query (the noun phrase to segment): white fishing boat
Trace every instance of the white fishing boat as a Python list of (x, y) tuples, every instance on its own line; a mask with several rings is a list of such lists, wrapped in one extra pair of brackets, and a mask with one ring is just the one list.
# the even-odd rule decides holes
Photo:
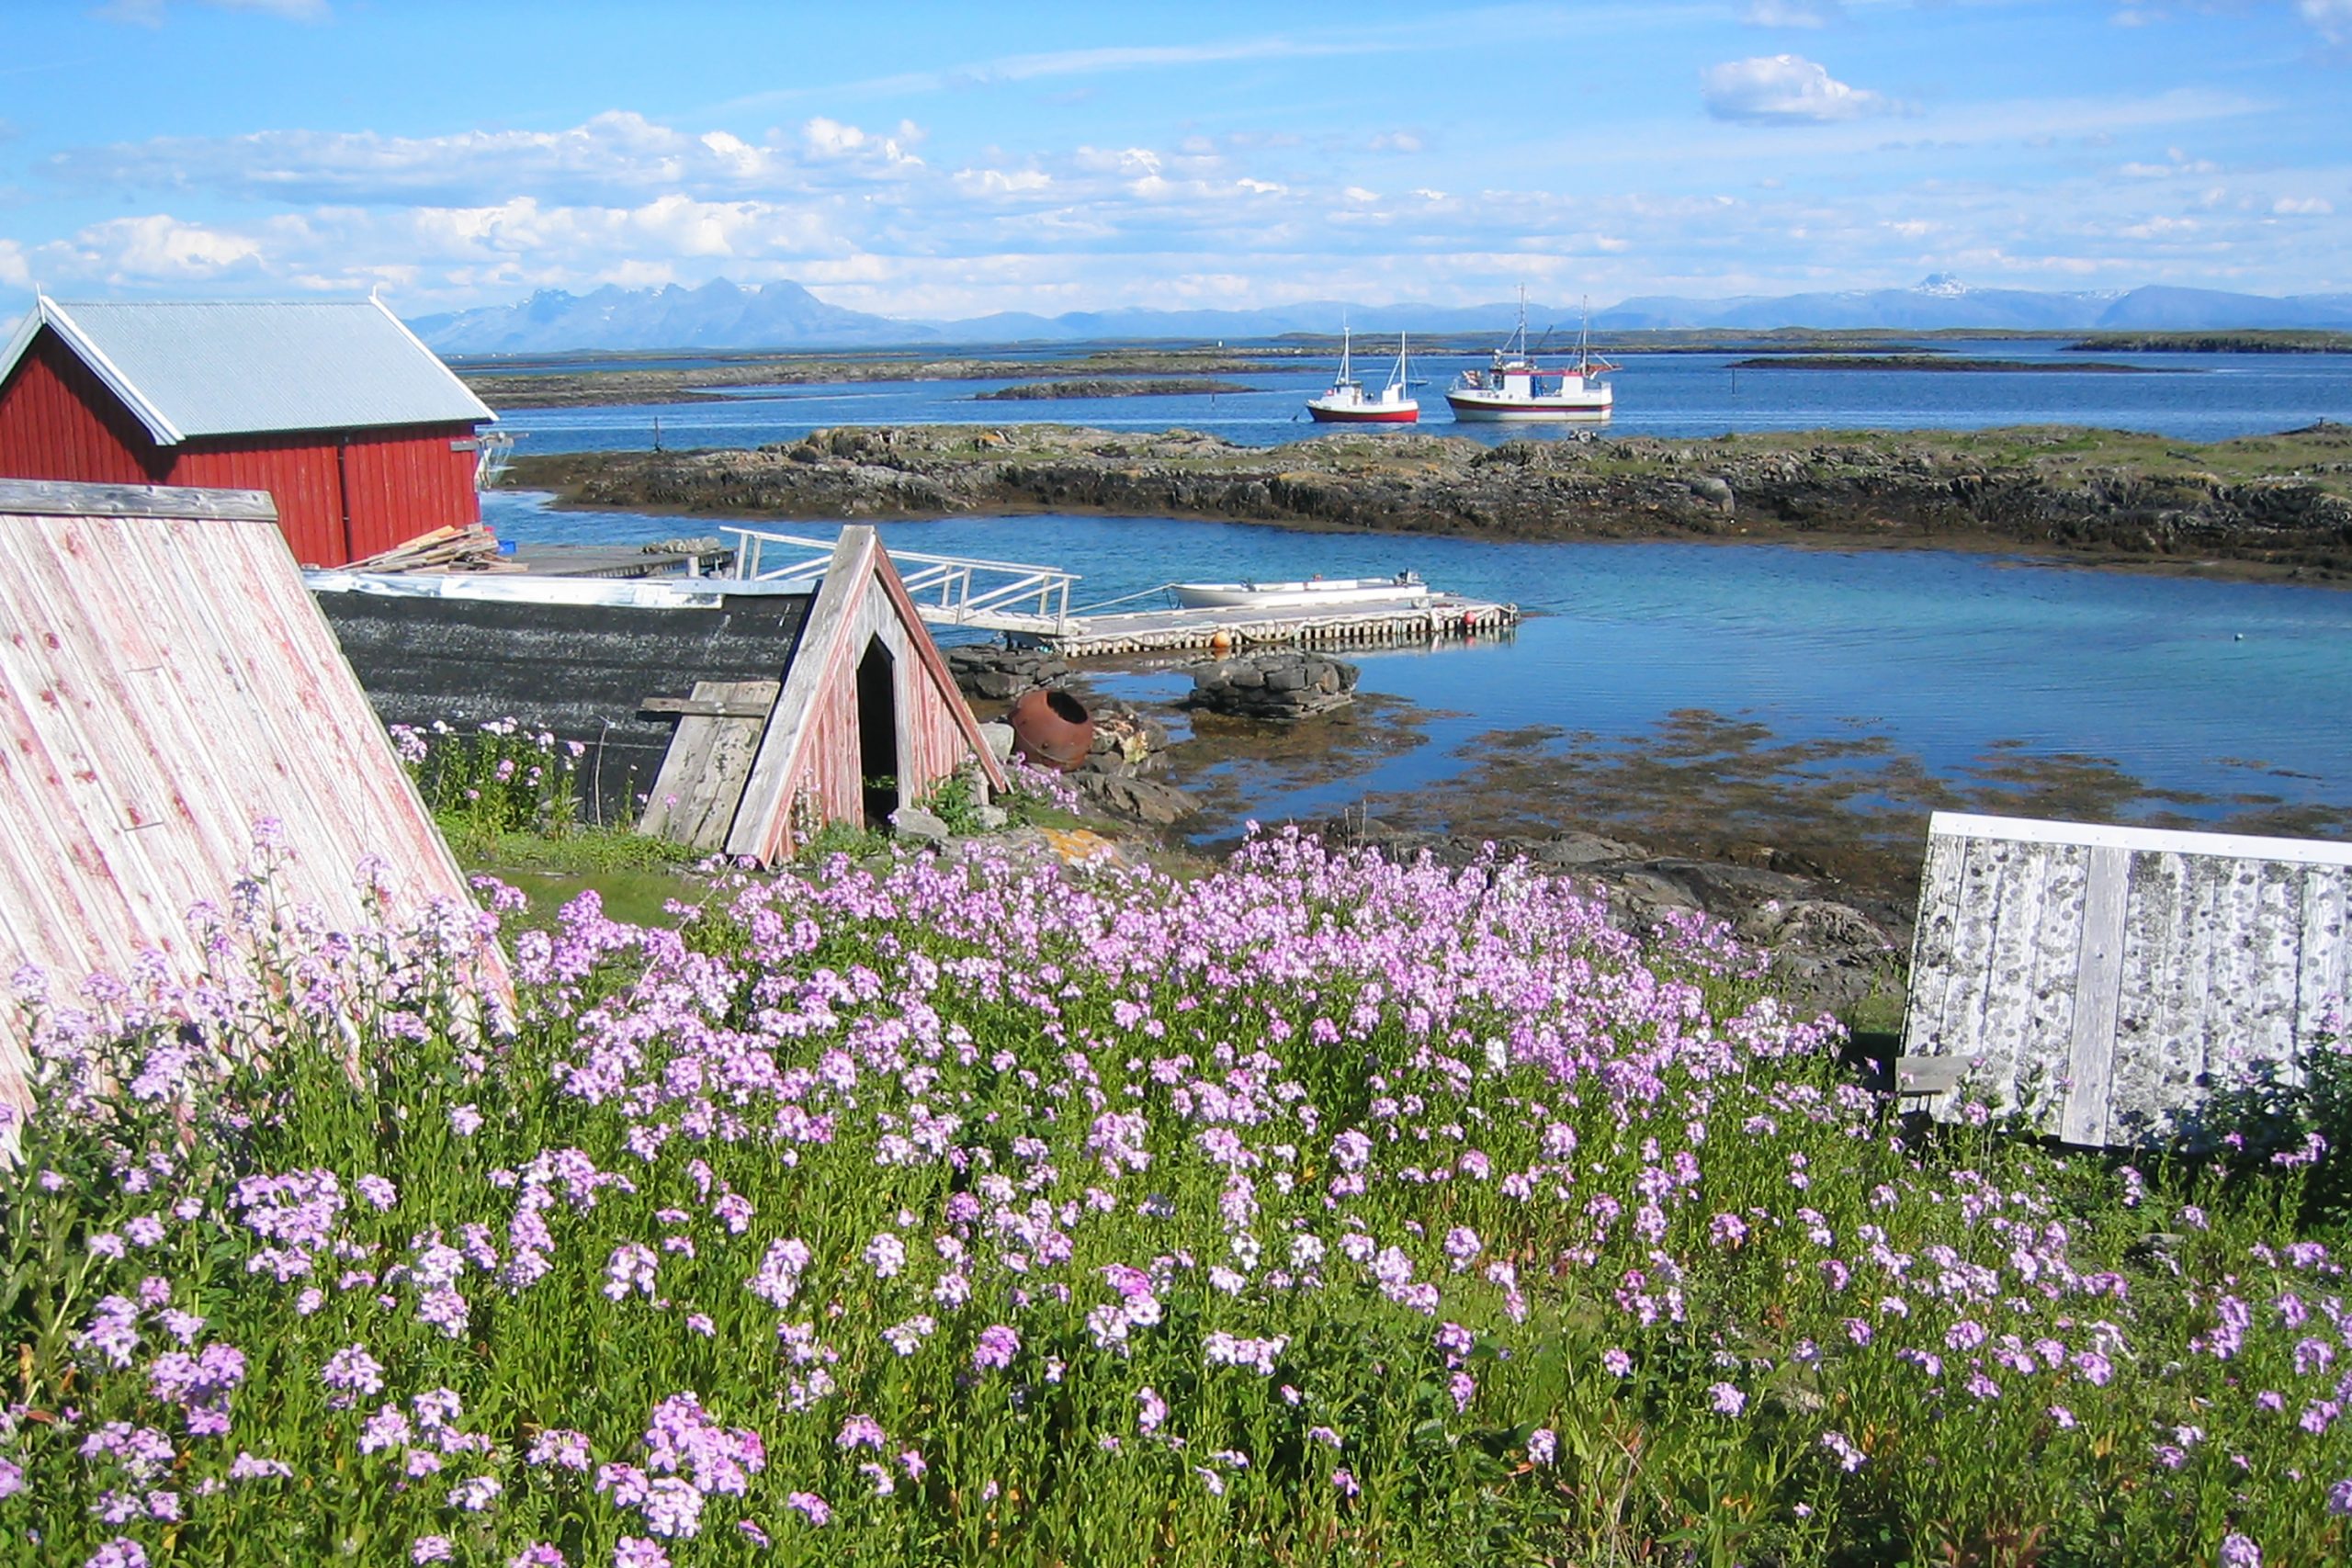
[(1426, 603), (1433, 594), (1416, 572), (1405, 571), (1387, 578), (1314, 579), (1299, 581), (1174, 583), (1169, 586), (1179, 605), (1186, 608), (1226, 607), (1325, 609), (1373, 605), (1396, 605)]
[(1494, 352), (1488, 367), (1464, 371), (1445, 395), (1457, 422), (1520, 422), (1609, 419), (1613, 408), (1613, 388), (1599, 378), (1620, 367), (1589, 353), (1589, 322), (1580, 330), (1575, 365), (1563, 367), (1544, 367), (1528, 346), (1525, 294), (1521, 289), (1518, 324), (1510, 339)]
[(1317, 423), (1405, 423), (1417, 422), (1419, 407), (1409, 391), (1405, 335), (1400, 333), (1398, 355), (1388, 384), (1377, 394), (1368, 394), (1364, 385), (1351, 377), (1350, 336), (1343, 326), (1343, 350), (1339, 375), (1328, 390), (1306, 402), (1307, 411)]

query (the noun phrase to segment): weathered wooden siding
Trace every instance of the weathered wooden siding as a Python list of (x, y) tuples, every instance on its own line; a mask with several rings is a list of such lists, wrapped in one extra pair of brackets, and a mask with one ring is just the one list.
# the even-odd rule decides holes
[(334, 590), (325, 579), (316, 598), (383, 722), (427, 728), (437, 720), (463, 728), (510, 717), (588, 747), (579, 778), (587, 809), (605, 822), (635, 817), (634, 795), (650, 788), (673, 737), (676, 721), (639, 711), (650, 695), (688, 696), (696, 681), (777, 680), (791, 661), (809, 600), (797, 594), (729, 595), (713, 609), (399, 597)]
[(469, 525), (480, 521), (473, 452), (452, 450), (452, 442), (470, 442), (471, 426), (449, 426), (424, 430), (288, 433), (195, 440), (179, 448), (166, 479), (170, 483), (268, 491), (277, 502), (281, 525), (299, 562), (330, 568), (369, 556), (440, 527)]
[[(280, 821), (289, 856), (279, 874), (283, 897), (320, 908), (333, 926), (350, 928), (366, 919), (354, 874), (364, 856), (379, 855), (408, 908), (435, 895), (469, 898), (465, 879), (430, 820), (294, 565), (266, 494), (0, 482), (0, 818), (10, 826), (0, 852), (0, 963), (39, 964), (64, 987), (95, 972), (126, 973), (142, 951), (155, 951), (184, 978), (198, 973), (183, 918), (195, 902), (221, 899), (250, 862), (255, 821)], [(0, 1020), (0, 1095), (23, 1102), (24, 1043), (13, 1010)]]
[(843, 529), (752, 772), (727, 844), (729, 854), (770, 862), (789, 855), (794, 846), (794, 816), (865, 825), (856, 671), (868, 648), (877, 637), (892, 656), (899, 805), (917, 800), (967, 762), (976, 760), (992, 788), (1006, 784), (969, 711), (872, 527), (854, 526)]
[(1975, 1077), (2000, 1106), (2034, 1108), (2045, 1131), (2078, 1144), (2133, 1144), (2164, 1134), (2213, 1087), (2238, 1082), (2265, 1063), (2293, 1066), (2335, 1017), (2347, 990), (2346, 892), (2352, 889), (2352, 845), (1937, 814), (1930, 825), (1905, 1032), (1905, 1055), (1976, 1057)]
[(156, 446), (144, 428), (46, 324), (0, 390), (0, 478), (130, 484), (159, 482), (168, 470), (172, 455)]

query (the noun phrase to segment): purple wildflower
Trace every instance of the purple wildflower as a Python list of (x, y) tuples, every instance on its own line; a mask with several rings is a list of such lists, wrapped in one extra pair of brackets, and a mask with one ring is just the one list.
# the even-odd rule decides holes
[(1014, 1329), (1006, 1325), (992, 1325), (981, 1332), (972, 1356), (972, 1365), (980, 1370), (1001, 1369), (1010, 1366), (1021, 1348), (1021, 1337)]

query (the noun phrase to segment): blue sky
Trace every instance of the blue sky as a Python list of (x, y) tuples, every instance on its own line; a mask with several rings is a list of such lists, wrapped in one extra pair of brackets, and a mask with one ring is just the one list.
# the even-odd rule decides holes
[(1576, 5), (854, 5), (354, 0), (15, 0), (0, 70), (0, 322), (17, 316), (37, 285), (62, 299), (351, 296), (377, 287), (405, 314), (516, 299), (537, 288), (790, 278), (846, 307), (918, 318), (1110, 307), (1500, 299), (1523, 282), (1539, 298), (1720, 295), (1909, 285), (1938, 271), (1982, 287), (2119, 289), (2163, 282), (2275, 294), (2352, 290), (2352, 0), (1600, 0)]

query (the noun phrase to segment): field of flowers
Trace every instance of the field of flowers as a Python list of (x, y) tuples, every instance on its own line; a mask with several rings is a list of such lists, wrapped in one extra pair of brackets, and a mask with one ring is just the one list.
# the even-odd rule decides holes
[(2302, 1564), (2344, 1561), (2352, 1517), (2352, 1326), (2335, 1253), (2299, 1227), (2304, 1155), (2247, 1179), (2057, 1156), (1989, 1128), (1911, 1129), (1836, 1061), (1837, 1030), (1776, 1008), (1723, 933), (1695, 922), (1636, 942), (1577, 889), (1519, 866), (1400, 866), (1276, 835), (1205, 877), (919, 859), (731, 882), (674, 931), (618, 927), (584, 896), (553, 931), (518, 933), (513, 1016), (464, 976), (494, 916), (427, 909), (401, 934), (333, 931), (275, 901), (266, 865), (194, 925), (215, 966), (203, 986), (16, 976), (39, 1032), (41, 1105), (0, 1186), (6, 1222), (0, 1562), (51, 1564), (919, 1562)]

